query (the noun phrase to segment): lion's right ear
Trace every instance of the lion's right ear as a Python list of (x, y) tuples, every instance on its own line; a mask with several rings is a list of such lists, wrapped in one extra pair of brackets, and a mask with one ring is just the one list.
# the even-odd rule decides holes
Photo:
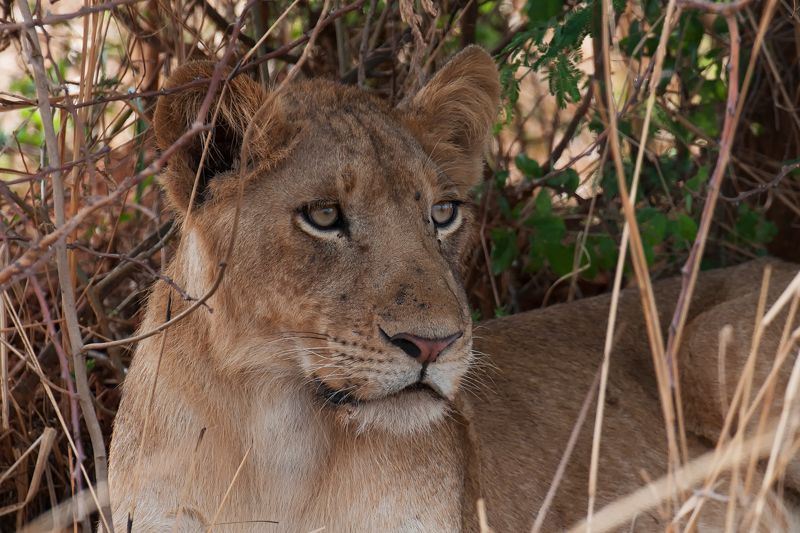
[[(211, 121), (216, 107), (220, 106), (219, 113), (214, 127), (209, 133), (212, 137), (199, 177), (195, 206), (211, 198), (212, 182), (217, 176), (238, 169), (240, 153), (245, 130), (268, 95), (260, 86), (245, 75), (238, 75), (231, 81), (222, 101), (218, 98), (223, 92), (221, 84), (216, 97), (205, 119), (207, 123)], [(160, 98), (157, 105), (154, 120), (155, 133), (159, 148), (164, 151), (174, 144), (194, 123), (207, 92), (208, 85), (187, 88)], [(197, 135), (188, 140), (169, 160), (168, 166), (158, 179), (166, 191), (169, 202), (181, 213), (187, 210), (203, 150), (206, 135)], [(196, 61), (182, 66), (170, 77), (165, 86), (167, 90), (187, 84), (197, 79), (213, 77), (214, 64), (206, 61)], [(259, 141), (263, 140), (263, 136), (257, 134)], [(231, 70), (226, 68), (225, 76)]]
[(431, 158), (449, 175), (467, 186), (474, 186), (480, 180), (484, 154), (496, 119), (501, 97), (501, 87), (496, 66), (491, 56), (479, 46), (470, 46), (455, 56), (409, 101), (402, 102), (399, 107), (406, 117), (406, 123), (416, 136)]

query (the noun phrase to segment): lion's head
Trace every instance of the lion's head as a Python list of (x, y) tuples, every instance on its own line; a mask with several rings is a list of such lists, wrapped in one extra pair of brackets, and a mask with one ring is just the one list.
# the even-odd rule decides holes
[[(217, 370), (251, 377), (278, 376), (286, 386), (303, 387), (338, 419), (363, 430), (380, 427), (397, 433), (418, 430), (443, 416), (471, 362), (471, 318), (461, 276), (475, 214), (468, 192), (480, 180), (486, 143), (499, 105), (500, 87), (494, 62), (484, 50), (473, 46), (452, 59), (419, 92), (396, 109), (361, 90), (326, 81), (308, 81), (289, 86), (272, 98), (244, 74), (234, 78), (222, 99), (214, 103), (220, 110), (200, 173), (190, 222), (185, 229), (180, 260), (171, 266), (171, 273), (195, 297), (209, 290), (227, 245), (235, 215), (243, 134), (252, 121), (254, 127), (236, 245), (224, 281), (209, 302), (213, 313), (200, 310), (194, 319), (202, 325), (191, 330), (211, 348), (210, 358)], [(207, 87), (197, 87), (160, 99), (154, 124), (160, 148), (171, 146), (194, 121)], [(201, 136), (180, 147), (160, 180), (179, 217), (186, 213), (203, 151)], [(213, 66), (207, 63), (191, 63), (178, 70), (167, 85), (172, 88), (212, 74)]]

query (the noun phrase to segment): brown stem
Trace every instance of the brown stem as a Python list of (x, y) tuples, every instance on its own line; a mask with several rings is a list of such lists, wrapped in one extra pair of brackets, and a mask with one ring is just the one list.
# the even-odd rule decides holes
[(313, 32), (318, 28), (321, 30), (339, 18), (352, 11), (361, 8), (366, 2), (366, 0), (358, 0), (348, 5), (329, 14), (326, 18), (316, 25), (314, 30), (307, 32), (293, 41), (264, 56), (259, 57), (237, 69), (240, 71), (245, 71), (253, 68), (263, 62), (277, 57), (288, 52), (309, 40)]
[(729, 159), (736, 128), (753, 70), (776, 4), (776, 0), (770, 0), (765, 10), (754, 45), (748, 69), (739, 95), (738, 85), (739, 53), (740, 47), (738, 27), (734, 14), (725, 17), (728, 23), (731, 40), (731, 50), (728, 66), (729, 76), (727, 105), (722, 137), (719, 143), (720, 154), (710, 181), (708, 198), (703, 210), (696, 240), (682, 271), (682, 287), (669, 329), (666, 356), (669, 364), (676, 355), (688, 314), (688, 309), (708, 234), (713, 217), (715, 205), (719, 195), (721, 184)]
[(365, 62), (368, 53), (369, 35), (370, 26), (373, 18), (377, 0), (371, 0), (367, 16), (363, 30), (361, 43), (359, 53), (358, 78), (358, 83), (359, 87), (363, 88), (366, 80), (366, 69)]
[(574, 115), (565, 131), (562, 139), (552, 152), (549, 159), (541, 168), (543, 174), (548, 174), (555, 163), (561, 156), (563, 152), (569, 144), (579, 125), (581, 120), (587, 112), (591, 104), (593, 93), (591, 84), (586, 92), (582, 101), (576, 110)]
[(78, 249), (99, 257), (116, 259), (120, 261), (130, 262), (141, 267), (145, 270), (153, 277), (163, 281), (171, 287), (181, 296), (188, 301), (195, 301), (192, 297), (181, 288), (170, 278), (157, 272), (147, 264), (142, 261), (124, 254), (110, 253), (106, 253), (90, 249), (74, 241), (67, 246), (70, 249)]
[[(109, 533), (113, 533), (113, 528), (107, 480), (107, 459), (104, 440), (95, 409), (92, 404), (86, 371), (86, 360), (82, 350), (82, 343), (65, 240), (61, 239), (55, 245), (56, 259), (63, 311), (73, 357), (73, 368), (78, 395), (78, 399), (91, 440), (94, 454), (95, 476), (103, 521), (109, 529)], [(48, 82), (37, 33), (28, 4), (21, 0), (18, 5), (27, 25), (27, 39), (22, 42), (27, 43), (28, 63), (32, 66), (49, 161), (53, 164), (58, 164), (60, 159), (49, 96)], [(61, 171), (52, 172), (53, 195), (55, 214), (55, 223), (58, 229), (67, 228), (64, 200), (64, 191)], [(75, 458), (80, 462), (81, 457)]]
[(800, 167), (800, 163), (795, 163), (795, 164), (784, 166), (779, 174), (769, 182), (760, 184), (750, 190), (743, 192), (735, 197), (727, 197), (720, 194), (720, 198), (725, 201), (733, 203), (737, 203), (751, 196), (759, 194), (776, 187), (787, 175)]

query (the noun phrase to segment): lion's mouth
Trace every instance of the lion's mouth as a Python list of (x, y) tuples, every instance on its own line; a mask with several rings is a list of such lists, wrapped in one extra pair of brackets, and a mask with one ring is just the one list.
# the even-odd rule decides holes
[[(352, 390), (343, 391), (331, 388), (319, 379), (315, 377), (313, 381), (321, 398), (327, 403), (338, 406), (343, 405), (348, 405), (357, 406), (365, 401), (358, 398), (354, 395)], [(392, 394), (383, 398), (399, 397), (408, 394), (428, 394), (437, 399), (445, 400), (441, 394), (429, 385), (421, 381), (417, 381)]]

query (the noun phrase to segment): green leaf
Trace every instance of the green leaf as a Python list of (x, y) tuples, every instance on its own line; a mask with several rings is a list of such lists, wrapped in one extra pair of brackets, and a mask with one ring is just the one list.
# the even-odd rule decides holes
[(689, 121), (703, 131), (708, 137), (715, 138), (719, 135), (719, 126), (715, 111), (713, 106), (705, 105), (700, 105), (688, 117)]
[(503, 214), (507, 220), (513, 220), (513, 217), (510, 205), (507, 198), (503, 196), (498, 196), (498, 204), (500, 207)]
[(470, 306), (470, 310), (472, 322), (475, 323), (479, 322), (481, 319), (481, 313), (480, 309), (474, 308), (471, 303)]
[(516, 234), (513, 229), (501, 227), (491, 231), (492, 249), (491, 253), (492, 269), (492, 274), (497, 275), (508, 269), (516, 258), (518, 254)]
[(542, 176), (542, 172), (540, 166), (537, 161), (531, 159), (524, 153), (520, 153), (515, 158), (515, 163), (518, 169), (523, 173), (526, 178), (535, 179)]
[(585, 7), (576, 10), (564, 23), (560, 38), (559, 45), (563, 47), (570, 46), (580, 46), (585, 38), (591, 31), (592, 11), (592, 7)]
[(641, 234), (643, 242), (650, 245), (651, 247), (656, 245), (663, 241), (666, 232), (667, 222), (666, 216), (655, 208), (651, 207), (646, 207), (637, 212), (637, 219), (641, 228)]
[(645, 242), (643, 245), (643, 249), (646, 260), (648, 267), (652, 266), (655, 261), (655, 254), (654, 250), (652, 246)]
[(529, 2), (526, 10), (531, 24), (537, 24), (543, 22), (545, 22), (558, 15), (562, 12), (562, 5), (561, 0), (538, 0)]
[(565, 108), (567, 103), (567, 95), (574, 102), (580, 101), (581, 97), (579, 87), (584, 75), (577, 67), (574, 61), (567, 55), (559, 55), (554, 60), (547, 74), (550, 91), (556, 98), (559, 108)]
[(540, 235), (536, 234), (531, 234), (530, 241), (530, 249), (527, 263), (524, 270), (527, 272), (541, 271), (544, 266), (545, 248), (544, 241)]
[(580, 183), (580, 178), (578, 172), (571, 168), (569, 168), (550, 179), (546, 180), (547, 185), (562, 187), (572, 192), (576, 191)]
[(559, 276), (563, 276), (572, 272), (574, 259), (575, 245), (573, 244), (567, 246), (563, 246), (555, 244), (549, 244), (545, 246), (545, 253), (549, 263), (554, 272)]
[(560, 244), (566, 234), (566, 230), (564, 222), (561, 218), (553, 215), (548, 215), (544, 216), (536, 216), (525, 219), (524, 224), (535, 227), (535, 233), (541, 240), (545, 244)]
[(548, 215), (552, 212), (552, 200), (547, 190), (542, 188), (538, 194), (535, 201), (535, 209), (536, 217), (544, 217)]
[(600, 253), (599, 266), (604, 270), (609, 271), (614, 269), (618, 258), (618, 252), (616, 244), (609, 236), (605, 235), (599, 239), (598, 248)]
[(502, 305), (504, 306), (497, 307), (494, 312), (495, 319), (496, 318), (501, 318), (510, 315), (510, 311), (506, 305)]
[(507, 179), (509, 175), (509, 172), (505, 170), (501, 170), (496, 172), (495, 177), (495, 186), (498, 190), (502, 190), (505, 186)]
[(680, 235), (692, 243), (694, 242), (697, 236), (698, 227), (694, 220), (686, 214), (682, 213), (678, 215), (678, 220), (680, 231)]

